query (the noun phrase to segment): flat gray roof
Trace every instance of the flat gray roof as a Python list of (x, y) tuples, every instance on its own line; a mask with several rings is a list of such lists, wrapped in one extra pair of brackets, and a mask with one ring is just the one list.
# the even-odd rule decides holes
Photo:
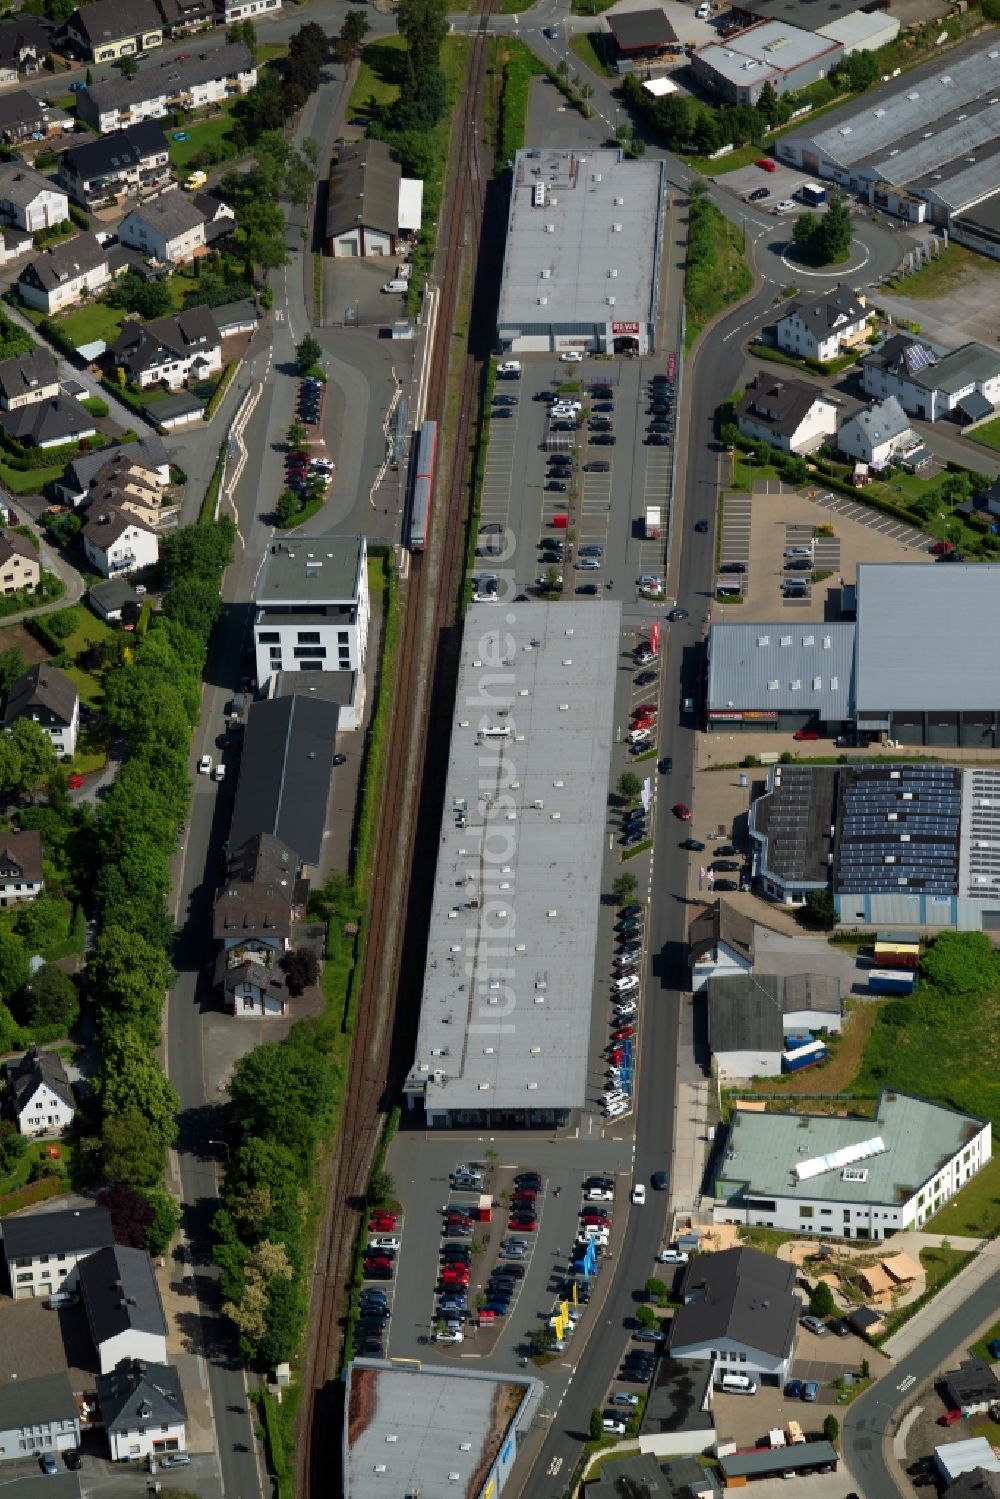
[(419, 1494), (420, 1499), (461, 1499), (478, 1494), (508, 1437), (516, 1445), (517, 1433), (528, 1426), (544, 1392), (540, 1381), (529, 1376), (499, 1376), (463, 1365), (460, 1369), (418, 1364), (394, 1365), (382, 1360), (355, 1359), (347, 1369), (344, 1480), (345, 1499), (398, 1499)]
[(276, 604), (312, 604), (357, 600), (359, 595), (360, 571), (365, 553), (364, 536), (342, 535), (311, 536), (297, 535), (293, 538), (272, 540), (267, 550), (254, 601), (258, 607)]
[(651, 321), (655, 315), (665, 172), (665, 163), (655, 160), (626, 161), (620, 150), (521, 150), (516, 154), (497, 325), (503, 331), (531, 324), (604, 326), (612, 320)]
[[(898, 186), (933, 169), (950, 126), (960, 124), (959, 113), (970, 115), (993, 104), (1000, 75), (1000, 51), (995, 31), (863, 96), (863, 103), (850, 105), (826, 118), (820, 131), (812, 133), (806, 120), (801, 130), (784, 137), (782, 142), (800, 147), (813, 142), (818, 151), (846, 169), (868, 162)], [(909, 143), (913, 154), (907, 153), (909, 177), (898, 166), (904, 143)]]
[(711, 626), (708, 690), (709, 711), (745, 710), (810, 711), (823, 721), (841, 721), (850, 718), (853, 702), (855, 627), (854, 623), (812, 623), (783, 621), (778, 623), (722, 623)]
[(780, 20), (764, 20), (719, 44), (713, 43), (699, 49), (697, 55), (711, 66), (719, 74), (735, 84), (743, 85), (752, 84), (762, 76), (761, 70), (772, 72), (788, 72), (826, 53), (836, 53), (842, 50), (841, 44), (823, 35)]
[(857, 644), (855, 698), (859, 716), (903, 710), (1000, 711), (1000, 673), (997, 669), (996, 643), (1000, 637), (1000, 564), (867, 564), (857, 566)]
[(424, 1086), (427, 1110), (574, 1109), (585, 1103), (598, 905), (600, 900), (616, 669), (620, 650), (620, 604), (529, 603), (473, 606), (466, 617), (428, 943), (416, 1054), (407, 1087)]
[(842, 16), (851, 14), (857, 10), (861, 0), (749, 0), (739, 8), (754, 16), (766, 19), (783, 20), (812, 31), (816, 31)]
[[(748, 1193), (796, 1199), (893, 1206), (903, 1205), (984, 1127), (983, 1122), (903, 1093), (886, 1091), (881, 1094), (875, 1119), (736, 1111), (732, 1118), (715, 1184), (744, 1185)], [(819, 1173), (798, 1178), (796, 1169), (850, 1147), (879, 1139), (884, 1149), (844, 1163), (833, 1161)], [(867, 1174), (843, 1180), (842, 1171), (848, 1163)]]

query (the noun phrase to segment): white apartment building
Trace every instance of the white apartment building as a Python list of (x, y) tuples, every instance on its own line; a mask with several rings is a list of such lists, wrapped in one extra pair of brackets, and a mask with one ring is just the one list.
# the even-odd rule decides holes
[(257, 680), (261, 690), (278, 672), (363, 672), (367, 648), (370, 608), (367, 574), (367, 550), (365, 536), (332, 535), (313, 537), (299, 535), (270, 542), (256, 591), (254, 629)]
[(105, 1208), (97, 1206), (85, 1209), (21, 1214), (6, 1218), (2, 1225), (2, 1241), (12, 1298), (18, 1300), (51, 1295), (60, 1291), (75, 1291), (77, 1284), (77, 1267), (82, 1260), (114, 1242), (110, 1213)]

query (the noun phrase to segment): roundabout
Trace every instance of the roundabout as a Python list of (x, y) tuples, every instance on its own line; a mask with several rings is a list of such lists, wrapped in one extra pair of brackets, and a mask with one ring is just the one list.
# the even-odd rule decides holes
[(847, 263), (841, 263), (830, 267), (806, 268), (802, 263), (790, 258), (787, 252), (782, 252), (779, 257), (785, 266), (799, 275), (817, 278), (832, 278), (839, 279), (846, 275), (853, 275), (865, 268), (869, 264), (872, 254), (871, 249), (861, 239), (854, 237), (851, 241), (852, 250), (856, 245), (860, 251), (860, 258), (854, 257)]

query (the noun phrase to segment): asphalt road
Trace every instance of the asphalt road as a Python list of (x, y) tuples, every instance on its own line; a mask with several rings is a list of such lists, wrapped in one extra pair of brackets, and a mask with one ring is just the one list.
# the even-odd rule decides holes
[(889, 1374), (849, 1407), (842, 1424), (842, 1451), (850, 1471), (866, 1499), (898, 1499), (901, 1492), (885, 1454), (886, 1438), (892, 1435), (898, 1422), (898, 1413), (913, 1403), (913, 1396), (900, 1388), (908, 1382), (911, 1390), (927, 1380), (955, 1350), (967, 1342), (977, 1328), (995, 1314), (1000, 1301), (1000, 1273), (997, 1273), (978, 1290), (971, 1294), (953, 1314), (930, 1334), (914, 1351), (898, 1363)]

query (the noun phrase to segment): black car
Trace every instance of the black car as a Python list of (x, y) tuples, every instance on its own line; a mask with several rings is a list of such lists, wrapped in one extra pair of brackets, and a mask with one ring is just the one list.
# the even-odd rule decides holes
[(576, 432), (576, 423), (566, 420), (558, 420), (551, 423), (551, 431), (563, 433)]
[(655, 683), (657, 679), (657, 673), (648, 670), (638, 673), (634, 680), (635, 685), (642, 687)]
[(365, 1341), (362, 1345), (360, 1351), (361, 1355), (366, 1357), (385, 1358), (385, 1353), (384, 1345), (377, 1339), (371, 1339)]
[(647, 415), (655, 417), (666, 417), (671, 415), (673, 408), (673, 403), (661, 402), (653, 402), (648, 409)]
[(391, 1268), (385, 1267), (370, 1267), (366, 1266), (364, 1270), (364, 1278), (368, 1280), (391, 1280), (393, 1277), (393, 1272)]
[(589, 419), (588, 427), (591, 432), (603, 432), (612, 430), (613, 424), (609, 417), (595, 416)]
[(664, 433), (669, 432), (671, 428), (671, 424), (663, 419), (655, 418), (648, 423), (648, 433)]
[(748, 571), (746, 563), (737, 561), (722, 563), (719, 570), (722, 574), (744, 574)]
[(724, 859), (716, 859), (711, 862), (710, 867), (712, 871), (717, 873), (722, 872), (726, 873), (739, 872), (740, 867), (739, 863)]
[(577, 585), (574, 590), (576, 595), (592, 597), (598, 595), (598, 585), (591, 583)]
[(765, 187), (760, 187), (750, 192), (747, 197), (747, 201), (752, 202), (762, 201), (770, 196), (770, 190)]
[(668, 1184), (668, 1174), (664, 1171), (657, 1171), (652, 1174), (651, 1183), (654, 1190), (661, 1191), (667, 1190)]
[(514, 415), (513, 411), (506, 407), (500, 406), (495, 406), (491, 412), (491, 417), (495, 419), (510, 418)]
[(642, 807), (628, 809), (623, 815), (623, 821), (627, 823), (634, 821), (644, 821), (647, 814)]
[(531, 1171), (517, 1173), (514, 1178), (514, 1185), (518, 1187), (532, 1187), (537, 1191), (542, 1189), (543, 1183), (542, 1177), (539, 1172)]
[(608, 432), (592, 432), (589, 436), (589, 442), (593, 445), (603, 445), (601, 446), (615, 445), (616, 441), (615, 434)]
[(82, 1456), (78, 1449), (70, 1449), (64, 1453), (64, 1461), (67, 1468), (71, 1471), (79, 1471), (82, 1466)]
[(672, 772), (673, 763), (671, 756), (665, 756), (660, 759), (658, 767), (660, 774), (668, 774)]
[(925, 1457), (916, 1460), (907, 1467), (907, 1474), (912, 1477), (919, 1476), (920, 1474), (934, 1471), (935, 1464), (933, 1458)]
[(612, 386), (602, 384), (593, 386), (591, 394), (595, 400), (608, 400), (613, 399), (614, 394), (614, 390)]
[(606, 472), (610, 471), (610, 463), (606, 460), (593, 460), (584, 464), (584, 472)]
[(493, 403), (497, 406), (504, 406), (513, 407), (518, 405), (518, 398), (512, 395), (503, 393), (493, 395)]
[(671, 446), (671, 438), (667, 433), (652, 431), (644, 439), (645, 445), (654, 446)]
[(630, 830), (625, 833), (621, 841), (623, 848), (630, 848), (635, 847), (646, 840), (647, 834), (645, 827), (634, 831)]
[(788, 559), (784, 563), (784, 569), (786, 572), (791, 571), (812, 571), (813, 563), (810, 558), (797, 558)]
[(533, 399), (538, 402), (554, 402), (557, 398), (556, 393), (546, 389), (535, 393)]
[(549, 479), (544, 486), (544, 489), (549, 492), (565, 492), (568, 487), (566, 482), (558, 479)]
[(643, 905), (634, 902), (625, 904), (619, 908), (619, 917), (626, 917), (630, 915), (644, 915), (645, 909)]
[(694, 527), (695, 531), (703, 534), (709, 532), (709, 523), (707, 519), (703, 519), (696, 522)]
[(717, 891), (733, 892), (739, 889), (738, 882), (728, 879), (716, 879), (714, 883), (714, 889)]

